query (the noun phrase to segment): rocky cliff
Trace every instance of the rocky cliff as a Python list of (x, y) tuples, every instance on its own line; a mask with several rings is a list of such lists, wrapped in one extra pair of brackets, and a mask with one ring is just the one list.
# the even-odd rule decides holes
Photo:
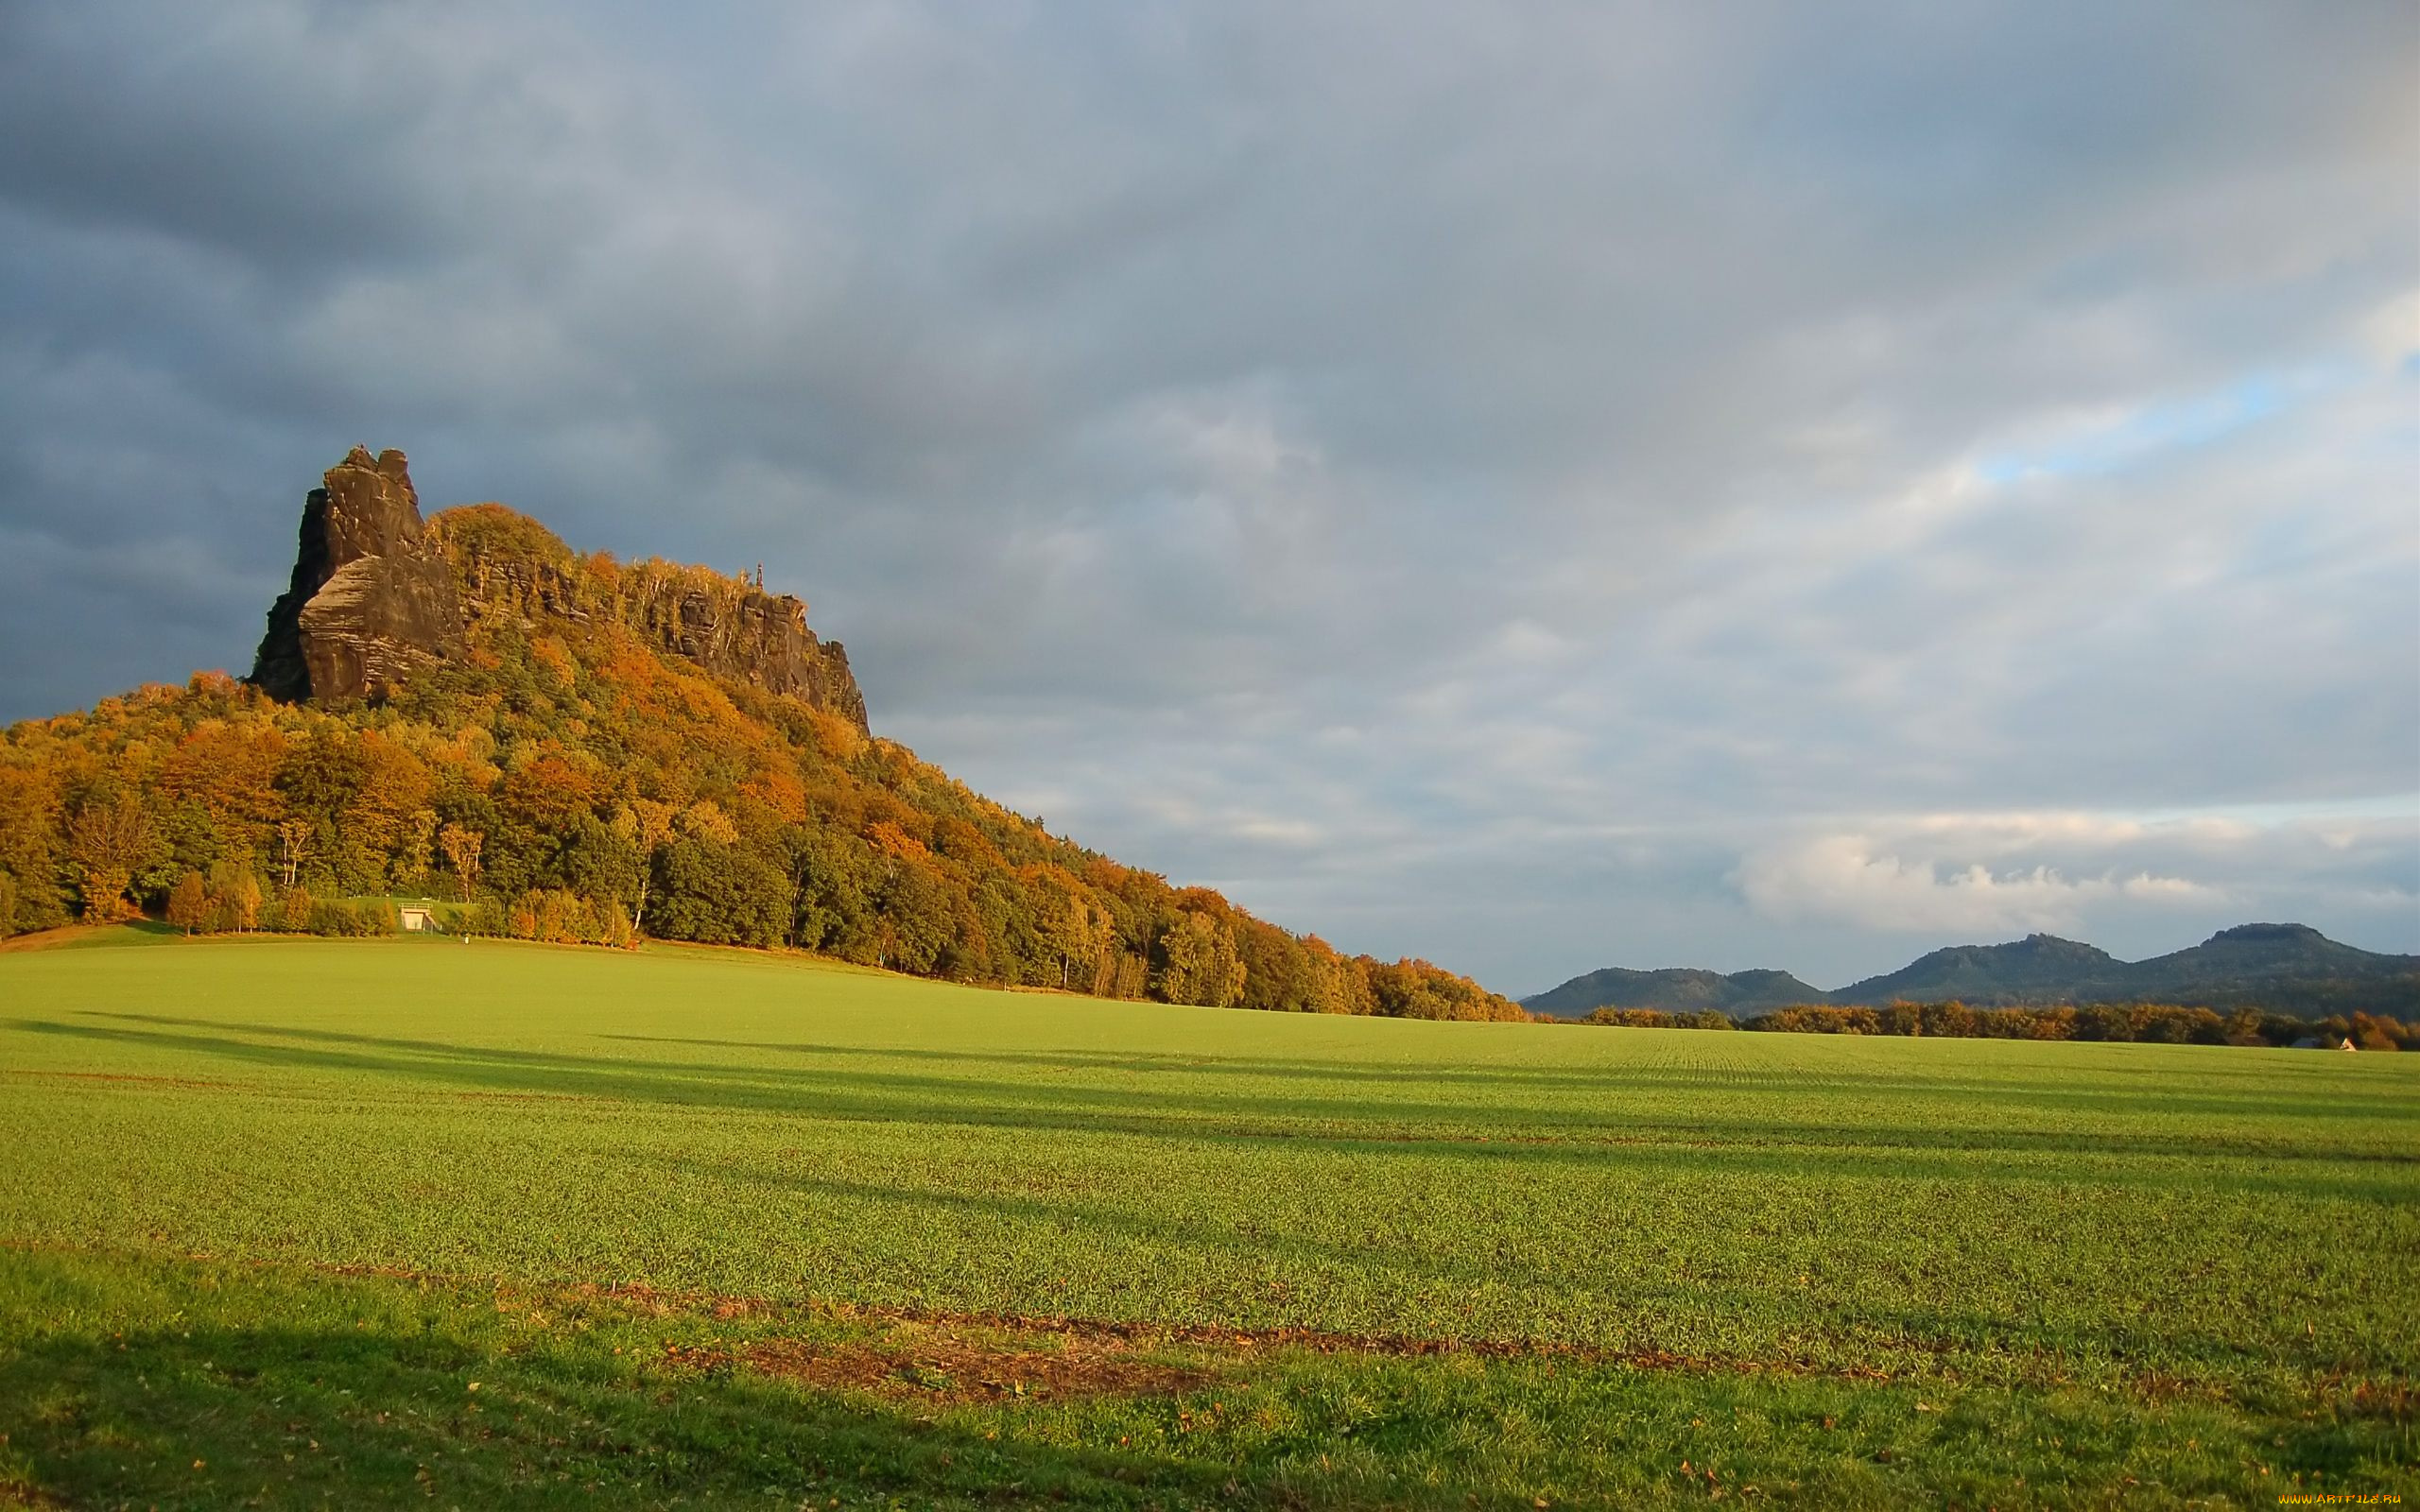
[(804, 602), (788, 594), (774, 595), (743, 584), (730, 593), (727, 579), (683, 583), (670, 575), (627, 574), (619, 598), (625, 620), (663, 648), (716, 674), (741, 679), (845, 716), (863, 730), (867, 723), (863, 700), (839, 642), (822, 642), (806, 627)]
[(628, 566), (577, 554), (538, 523), (493, 503), (452, 509), (424, 523), (401, 452), (371, 455), (357, 446), (307, 499), (292, 585), (273, 608), (251, 680), (285, 701), (387, 696), (415, 666), (458, 657), (484, 633), (504, 629), (528, 633), (552, 621), (579, 625), (617, 622), (661, 651), (724, 677), (801, 700), (867, 729), (865, 704), (840, 644), (822, 641), (807, 627), (802, 600), (700, 568), (650, 560)]
[(428, 542), (403, 453), (389, 449), (375, 457), (358, 445), (307, 495), (289, 589), (272, 605), (251, 680), (282, 701), (386, 696), (416, 664), (461, 653), (464, 617), (451, 571)]

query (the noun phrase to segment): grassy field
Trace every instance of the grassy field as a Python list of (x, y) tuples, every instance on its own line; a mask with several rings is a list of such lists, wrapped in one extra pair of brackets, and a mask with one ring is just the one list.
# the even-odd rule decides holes
[(2296, 1490), (2420, 1492), (2411, 1390), (2420, 1349), (2420, 1057), (2183, 1047), (1887, 1040), (1326, 1020), (977, 991), (750, 954), (400, 941), (219, 941), (0, 954), (0, 1485), (34, 1505), (1663, 1505), (1728, 1499), (1821, 1506), (2268, 1505)]

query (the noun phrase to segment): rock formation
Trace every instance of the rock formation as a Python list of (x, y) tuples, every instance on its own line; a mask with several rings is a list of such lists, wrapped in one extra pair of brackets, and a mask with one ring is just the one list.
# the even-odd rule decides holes
[(626, 567), (579, 556), (539, 523), (493, 503), (451, 509), (424, 524), (400, 451), (372, 455), (357, 446), (306, 502), (292, 585), (272, 609), (251, 681), (286, 701), (388, 696), (415, 665), (454, 658), (489, 630), (535, 631), (547, 623), (620, 623), (659, 650), (722, 677), (793, 697), (868, 728), (864, 701), (840, 644), (821, 641), (807, 627), (802, 600), (700, 569), (649, 560)]
[(791, 695), (866, 728), (865, 705), (839, 642), (822, 642), (805, 625), (805, 605), (796, 597), (742, 586), (736, 594), (663, 578), (625, 585), (623, 618), (662, 648), (718, 675), (754, 683), (771, 692)]
[(385, 697), (416, 664), (461, 652), (464, 617), (450, 569), (428, 543), (403, 453), (389, 449), (374, 457), (357, 445), (307, 497), (289, 590), (273, 604), (251, 680), (282, 700)]

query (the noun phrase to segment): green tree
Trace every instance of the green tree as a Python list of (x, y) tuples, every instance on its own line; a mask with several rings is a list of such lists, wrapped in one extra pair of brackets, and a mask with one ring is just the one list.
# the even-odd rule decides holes
[(650, 882), (657, 856), (673, 836), (677, 811), (671, 804), (635, 797), (617, 813), (614, 827), (616, 833), (638, 852), (636, 903), (629, 918), (632, 934), (644, 933)]
[(657, 936), (707, 943), (769, 946), (781, 943), (789, 928), (793, 910), (793, 886), (788, 877), (750, 848), (692, 835), (666, 845), (658, 867)]
[(395, 884), (406, 887), (417, 887), (425, 882), (434, 866), (434, 850), (439, 816), (433, 809), (424, 807), (413, 810), (406, 820), (390, 865), (390, 872)]
[(1110, 913), (1080, 882), (1055, 867), (1046, 873), (1040, 887), (1039, 936), (1058, 970), (1056, 983), (1063, 990), (1077, 988), (1092, 990), (1103, 954), (1110, 949), (1115, 922)]
[(868, 893), (870, 856), (860, 843), (801, 826), (790, 833), (793, 871), (797, 881), (793, 938), (801, 945), (864, 964), (877, 964), (881, 953), (873, 902)]
[(876, 932), (881, 950), (881, 964), (915, 974), (933, 974), (956, 935), (956, 911), (951, 890), (931, 868), (913, 861), (899, 861), (876, 895)]

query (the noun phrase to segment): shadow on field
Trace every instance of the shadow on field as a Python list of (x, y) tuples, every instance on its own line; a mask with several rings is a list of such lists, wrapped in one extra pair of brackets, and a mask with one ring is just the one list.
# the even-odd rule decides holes
[[(156, 1015), (92, 1012), (80, 1016), (117, 1023), (12, 1021), (22, 1032), (181, 1050), (266, 1066), (437, 1080), (505, 1094), (618, 1099), (666, 1106), (805, 1115), (823, 1119), (1225, 1140), (1287, 1146), (1310, 1142), (1367, 1153), (1547, 1164), (1661, 1164), (1697, 1174), (1723, 1171), (1804, 1177), (1808, 1151), (1819, 1151), (1833, 1176), (1903, 1178), (2042, 1177), (2044, 1156), (2098, 1156), (2102, 1164), (2057, 1169), (2058, 1178), (2130, 1186), (2209, 1186), (2376, 1199), (2373, 1182), (2306, 1169), (2214, 1168), (2214, 1160), (2420, 1168), (2420, 1159), (2396, 1150), (2365, 1151), (2313, 1138), (2223, 1140), (2190, 1126), (2171, 1135), (2097, 1128), (2025, 1129), (1989, 1123), (1996, 1100), (1979, 1094), (1962, 1108), (1972, 1122), (1913, 1121), (1885, 1126), (1737, 1117), (1675, 1120), (1623, 1115), (1616, 1079), (1583, 1084), (1593, 1095), (1583, 1104), (1553, 1099), (1473, 1102), (1177, 1091), (1164, 1085), (1082, 1086), (1028, 1076), (1007, 1080), (853, 1066), (770, 1068), (595, 1057)], [(922, 1064), (960, 1053), (908, 1050), (839, 1051), (795, 1045), (790, 1052)], [(2243, 1112), (2241, 1101), (2161, 1096), (2161, 1113)], [(1706, 1101), (1725, 1112), (1753, 1100), (1806, 1101), (1797, 1088), (1757, 1099), (1746, 1089)], [(2337, 1111), (2377, 1121), (2397, 1109), (2357, 1106)], [(1297, 1073), (1305, 1083), (1332, 1079), (1315, 1064)], [(1199, 1069), (1180, 1061), (1155, 1068), (1182, 1076)], [(2001, 1101), (2031, 1105), (2035, 1097), (2001, 1090)], [(1670, 1090), (1668, 1080), (1641, 1077), (1636, 1085)]]
[[(2033, 1108), (2068, 1108), (2096, 1112), (2140, 1112), (2150, 1106), (2165, 1113), (2237, 1116), (2272, 1109), (2277, 1101), (2273, 1063), (2254, 1056), (2196, 1063), (2190, 1092), (2180, 1092), (2174, 1065), (2096, 1064), (2090, 1072), (2101, 1084), (2044, 1083), (2035, 1068), (2014, 1069), (1999, 1076), (1951, 1074), (1945, 1070), (1862, 1072), (1838, 1067), (1702, 1067), (1682, 1060), (1615, 1064), (1580, 1071), (1529, 1067), (1439, 1065), (1393, 1068), (1359, 1060), (1063, 1049), (1045, 1052), (887, 1047), (599, 1033), (598, 1040), (816, 1057), (869, 1057), (940, 1065), (991, 1065), (1041, 1071), (1166, 1074), (1264, 1079), (1296, 1077), (1412, 1088), (1442, 1086), (1598, 1096), (1624, 1091), (1669, 1091), (1682, 1087), (1772, 1091), (1803, 1097), (1836, 1091), (2015, 1098)], [(2330, 1100), (2311, 1107), (2316, 1118), (2366, 1122), (2378, 1112), (2372, 1105)], [(2241, 1047), (2145, 1046), (2140, 1048), (2233, 1053)], [(2059, 1049), (2132, 1051), (2139, 1047), (2068, 1043)], [(1901, 1049), (1920, 1041), (1894, 1038), (1862, 1042)], [(2245, 1090), (2231, 1095), (2224, 1090), (2229, 1080), (2240, 1080)], [(2406, 1111), (2420, 1120), (2420, 1101)], [(1691, 1035), (1702, 1031), (1650, 1031)]]
[[(1371, 1250), (1323, 1241), (1271, 1226), (1248, 1232), (1215, 1223), (1195, 1222), (1101, 1204), (1049, 1199), (1024, 1193), (1012, 1196), (840, 1180), (765, 1168), (667, 1160), (660, 1165), (673, 1174), (744, 1182), (751, 1186), (911, 1211), (926, 1232), (949, 1232), (949, 1220), (970, 1214), (1110, 1239), (1141, 1239), (1160, 1253), (1230, 1256), (1246, 1274), (1263, 1271), (1272, 1260), (1297, 1282), (1320, 1276), (1365, 1276), (1374, 1263)], [(1424, 1283), (1468, 1289), (1491, 1284), (1542, 1288), (1568, 1287), (1570, 1273), (1548, 1265), (1524, 1263), (1502, 1254), (1474, 1253), (1467, 1258), (1405, 1250), (1386, 1254), (1384, 1265), (1416, 1276)], [(1626, 1294), (1635, 1304), (1689, 1290), (1687, 1283), (1649, 1277), (1625, 1278)]]
[(2411, 1456), (2408, 1409), (2242, 1412), (2224, 1403), (1901, 1382), (1586, 1365), (1568, 1360), (1391, 1359), (1354, 1351), (1243, 1356), (1195, 1350), (1190, 1386), (1060, 1399), (936, 1400), (915, 1373), (935, 1347), (928, 1332), (897, 1346), (908, 1366), (874, 1389), (840, 1392), (759, 1374), (760, 1344), (788, 1359), (832, 1358), (848, 1349), (858, 1323), (723, 1314), (604, 1295), (86, 1253), (0, 1251), (0, 1504), (185, 1507), (655, 1507), (668, 1505), (1178, 1508), (1240, 1505), (1299, 1509), (1697, 1505), (1733, 1491), (1754, 1504), (1880, 1508), (1917, 1505), (2240, 1505), (2247, 1488), (2384, 1489)]
[[(590, 1350), (495, 1349), (452, 1334), (331, 1327), (166, 1328), (112, 1337), (48, 1337), (0, 1353), (0, 1503), (14, 1480), (66, 1505), (659, 1506), (676, 1500), (740, 1500), (790, 1507), (832, 1494), (957, 1504), (1045, 1503), (1076, 1506), (1134, 1506), (1147, 1497), (1182, 1505), (1269, 1500), (1225, 1494), (1233, 1467), (1140, 1452), (1060, 1447), (840, 1396), (800, 1390), (741, 1369), (684, 1374)], [(1329, 1506), (1356, 1504), (1341, 1491), (1313, 1498)]]

